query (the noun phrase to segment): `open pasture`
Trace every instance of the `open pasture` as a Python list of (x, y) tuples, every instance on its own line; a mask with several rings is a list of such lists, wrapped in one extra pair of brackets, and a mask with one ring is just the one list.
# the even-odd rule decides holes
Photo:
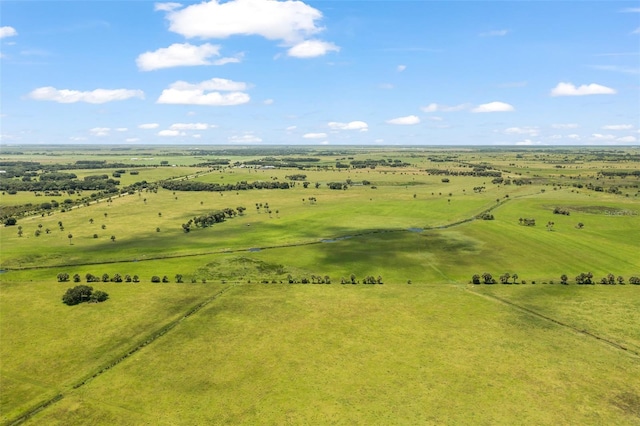
[[(124, 155), (169, 160), (170, 167), (139, 167), (139, 175), (123, 174), (118, 193), (102, 193), (85, 203), (17, 217), (17, 224), (0, 228), (0, 316), (0, 419), (7, 424), (23, 419), (33, 424), (323, 424), (515, 424), (640, 424), (640, 286), (629, 284), (629, 277), (640, 276), (640, 205), (637, 149), (511, 149), (310, 148), (287, 153), (284, 148), (212, 149), (197, 154), (177, 148), (153, 147)], [(60, 302), (63, 292), (77, 283), (56, 281), (58, 273), (78, 274), (83, 284), (87, 273), (108, 279), (88, 284), (110, 295), (105, 303), (66, 306)], [(73, 156), (61, 147), (56, 158), (36, 152), (2, 156), (4, 162), (21, 156), (45, 164), (67, 164), (84, 159), (118, 162), (124, 157), (119, 151), (92, 151)], [(225, 185), (246, 182), (287, 182), (290, 188), (212, 191), (182, 191), (162, 188), (175, 180)], [(247, 209), (207, 228), (182, 226), (197, 217), (228, 208), (238, 213), (238, 206)], [(608, 274), (624, 277), (624, 285), (575, 285), (575, 275), (591, 271), (596, 283)], [(494, 278), (511, 273), (510, 284), (471, 284), (473, 274), (492, 273)], [(25, 191), (0, 199), (16, 206), (42, 198)], [(298, 161), (302, 158), (318, 158), (287, 167), (255, 165), (261, 161)], [(140, 283), (111, 282), (115, 274), (140, 276)], [(78, 174), (111, 174), (117, 167), (93, 170), (67, 170)], [(228, 158), (229, 166), (201, 166), (201, 163)], [(384, 160), (373, 167), (354, 168), (354, 163)], [(151, 276), (167, 277), (167, 283), (151, 283)], [(137, 181), (145, 179), (149, 185), (126, 189)], [(330, 189), (330, 183), (342, 183), (346, 189)], [(363, 284), (368, 276), (383, 284)], [(569, 277), (568, 285), (559, 284), (563, 273)], [(536, 226), (525, 226), (524, 219), (535, 219)], [(625, 172), (606, 177), (603, 171)]]

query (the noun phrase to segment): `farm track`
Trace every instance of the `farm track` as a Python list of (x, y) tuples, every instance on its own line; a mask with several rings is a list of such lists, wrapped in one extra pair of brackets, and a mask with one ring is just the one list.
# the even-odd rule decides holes
[(589, 337), (616, 349), (635, 357), (640, 358), (640, 352), (633, 349), (628, 348), (626, 344), (617, 343), (605, 337), (598, 335), (587, 330), (579, 328), (548, 316), (531, 309), (494, 295), (482, 294), (465, 288), (465, 291), (488, 300), (503, 304), (520, 311), (529, 314), (570, 330), (573, 332)]
[(73, 384), (70, 387), (66, 392), (60, 392), (51, 398), (41, 402), (14, 418), (4, 423), (5, 426), (13, 426), (21, 424), (40, 412), (64, 398), (66, 394), (85, 385), (97, 377), (105, 373), (142, 349), (150, 344), (173, 329), (185, 320), (194, 315), (210, 303), (215, 300), (235, 286), (229, 285), (191, 308), (178, 318), (157, 330), (151, 333), (145, 338), (130, 349), (123, 353), (113, 358), (94, 371)]

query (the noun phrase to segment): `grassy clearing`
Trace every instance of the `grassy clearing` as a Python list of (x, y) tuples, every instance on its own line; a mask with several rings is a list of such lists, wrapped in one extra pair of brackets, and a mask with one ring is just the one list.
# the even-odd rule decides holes
[[(637, 351), (640, 347), (638, 286), (567, 286), (542, 284), (590, 271), (597, 280), (606, 274), (640, 276), (640, 214), (635, 177), (600, 179), (599, 170), (632, 169), (636, 163), (616, 164), (589, 150), (471, 150), (337, 149), (330, 155), (320, 148), (301, 154), (320, 158), (320, 166), (366, 159), (401, 159), (412, 167), (340, 170), (231, 168), (198, 175), (197, 180), (221, 183), (262, 180), (287, 181), (286, 175), (305, 173), (310, 184), (285, 190), (256, 190), (220, 193), (156, 191), (118, 197), (62, 213), (18, 219), (25, 233), (19, 238), (16, 227), (0, 227), (1, 269), (9, 269), (0, 275), (0, 409), (2, 422), (59, 393), (65, 397), (31, 419), (32, 424), (205, 424), (212, 423), (503, 424), (640, 424), (640, 375), (637, 358), (569, 328), (584, 329)], [(124, 153), (87, 152), (84, 158), (114, 161), (135, 157), (153, 165), (164, 159), (177, 167), (143, 168), (138, 178), (151, 181), (203, 171), (186, 165), (223, 157), (235, 162), (279, 155), (268, 150), (180, 155), (163, 147)], [(141, 284), (93, 283), (92, 287), (109, 292), (110, 300), (102, 304), (64, 307), (60, 296), (74, 283), (55, 283), (57, 273), (140, 275)], [(230, 290), (148, 346), (80, 388), (71, 388), (147, 337), (226, 288)], [(195, 216), (238, 205), (248, 208), (245, 213), (208, 228), (183, 232), (181, 225)], [(463, 172), (487, 164), (503, 171), (504, 178), (532, 180), (522, 185), (493, 183), (491, 177), (456, 176), (428, 175), (426, 168)], [(472, 274), (516, 272), (526, 285), (469, 285)], [(576, 182), (624, 186), (621, 196), (570, 186)], [(330, 276), (332, 285), (287, 285), (288, 277)], [(567, 324), (565, 328), (490, 298), (495, 296)], [(360, 282), (366, 276), (382, 276), (384, 285), (340, 285), (353, 273)], [(71, 152), (61, 149), (41, 162), (74, 162)], [(490, 208), (495, 220), (465, 221)], [(330, 190), (327, 182), (353, 182), (347, 190)], [(150, 284), (151, 275), (170, 277), (171, 284)], [(536, 218), (536, 227), (520, 226), (518, 218)], [(554, 207), (568, 208), (570, 216), (553, 214)], [(173, 283), (175, 274), (182, 274), (186, 284)], [(17, 194), (24, 202), (34, 195)]]
[(517, 423), (554, 424), (563, 420), (584, 424), (628, 424), (636, 421), (632, 406), (625, 409), (620, 401), (632, 401), (640, 392), (637, 360), (602, 345), (498, 304), (481, 299), (453, 287), (365, 286), (244, 286), (212, 305), (155, 344), (125, 361), (106, 376), (101, 376), (33, 419), (33, 424), (140, 423), (169, 424), (333, 423), (350, 424), (466, 423), (511, 424)]

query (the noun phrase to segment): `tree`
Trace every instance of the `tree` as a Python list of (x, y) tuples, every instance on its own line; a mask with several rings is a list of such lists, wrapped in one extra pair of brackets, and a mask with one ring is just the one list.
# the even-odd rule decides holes
[(353, 274), (351, 274), (350, 277), (351, 284), (356, 284), (356, 276)]
[(80, 275), (76, 273), (75, 275), (74, 273), (73, 280), (75, 282), (80, 282), (81, 280), (81, 279)]
[(175, 278), (176, 283), (182, 283), (183, 281), (183, 276), (181, 274), (177, 274), (176, 273)]
[(118, 283), (122, 282), (123, 280), (122, 276), (118, 273), (115, 273), (111, 280)]
[(90, 224), (93, 224), (94, 223), (94, 219), (92, 218), (90, 218), (89, 221)]
[(561, 275), (560, 280), (561, 280), (561, 284), (562, 284), (566, 285), (568, 280), (568, 276), (566, 274), (562, 274), (564, 275)]
[(57, 276), (58, 282), (68, 282), (70, 277), (68, 273), (59, 273)]
[(101, 229), (104, 229), (102, 230), (106, 229), (106, 225), (104, 224), (102, 224), (101, 227)]
[(11, 217), (10, 217), (6, 219), (5, 218), (4, 225), (7, 226), (12, 226), (16, 225), (17, 221), (15, 218)]
[(22, 226), (18, 226), (18, 231), (17, 233), (19, 237), (22, 237), (23, 233), (23, 229)]
[(138, 283), (139, 281), (139, 276), (137, 275), (133, 275), (132, 279), (134, 283)]
[(618, 284), (622, 285), (626, 284), (625, 283), (624, 277), (620, 276), (617, 277)]
[(92, 293), (89, 299), (89, 302), (94, 303), (98, 303), (106, 301), (109, 297), (107, 293), (103, 291), (97, 290), (96, 291)]
[(126, 274), (124, 278), (125, 282), (130, 282), (132, 281), (132, 277), (128, 274)]
[(163, 275), (162, 281), (163, 283), (167, 283), (169, 282), (169, 278), (165, 275), (164, 277)]
[(482, 278), (483, 278), (485, 284), (491, 284), (495, 283), (495, 281), (490, 273), (486, 272), (482, 274)]
[(519, 283), (518, 280), (519, 277), (517, 273), (514, 273), (512, 276), (513, 282), (514, 284), (518, 284)]
[(68, 235), (69, 242), (71, 246), (72, 244), (72, 240), (73, 236), (70, 232)]
[(105, 273), (102, 276), (102, 282), (109, 282), (109, 275)]
[(116, 240), (116, 238), (113, 234), (110, 238), (112, 242), (115, 242)]
[(159, 276), (152, 276), (151, 281), (151, 282), (156, 283), (162, 282), (161, 281), (161, 280)]
[(510, 275), (509, 273), (505, 273), (499, 277), (501, 283), (503, 284), (507, 284), (509, 283)]
[(475, 284), (480, 284), (480, 275), (476, 274), (475, 273), (472, 277), (472, 283)]
[(582, 222), (579, 222), (576, 226), (577, 229), (583, 229), (584, 225)]
[(78, 304), (89, 300), (93, 291), (92, 287), (84, 285), (80, 285), (72, 288), (69, 288), (63, 296), (62, 301), (69, 306)]

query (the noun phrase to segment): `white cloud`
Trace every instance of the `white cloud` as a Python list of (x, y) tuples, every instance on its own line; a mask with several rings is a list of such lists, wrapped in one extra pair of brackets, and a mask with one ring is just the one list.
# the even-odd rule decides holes
[[(237, 82), (230, 80), (218, 78), (214, 78), (195, 84), (189, 83), (182, 81), (178, 81), (170, 85), (168, 89), (164, 89), (156, 102), (160, 104), (178, 104), (197, 105), (220, 106), (228, 106), (244, 104), (250, 102), (250, 96), (242, 91), (247, 89), (248, 85), (243, 82)], [(229, 91), (230, 93), (221, 94), (220, 91)]]
[(581, 139), (580, 135), (576, 134), (570, 134), (566, 136), (568, 138), (574, 140), (581, 140)]
[(593, 83), (586, 85), (582, 85), (578, 87), (571, 83), (560, 82), (556, 87), (552, 89), (550, 95), (553, 96), (579, 96), (588, 95), (609, 94), (613, 94), (617, 93), (616, 90), (608, 87)]
[(602, 129), (605, 130), (629, 130), (633, 128), (635, 126), (628, 124), (621, 124), (619, 125), (608, 125), (602, 126)]
[(441, 121), (445, 120), (441, 117), (437, 116), (432, 116), (428, 117), (429, 120), (434, 121)]
[[(148, 71), (166, 68), (185, 66), (220, 65), (230, 62), (228, 60), (223, 63), (219, 62), (210, 62), (210, 57), (219, 56), (220, 46), (206, 43), (199, 46), (186, 43), (175, 43), (166, 48), (161, 48), (151, 52), (147, 52), (140, 54), (135, 61), (140, 71)], [(233, 61), (234, 58), (225, 58)]]
[(348, 123), (334, 122), (329, 122), (327, 126), (333, 130), (357, 130), (363, 132), (368, 130), (368, 123), (361, 121), (353, 121)]
[(495, 101), (488, 103), (479, 105), (471, 110), (472, 112), (477, 113), (502, 112), (508, 112), (516, 110), (512, 105), (502, 102)]
[(309, 58), (322, 56), (331, 51), (339, 52), (340, 48), (332, 43), (319, 40), (307, 40), (299, 43), (288, 49), (287, 54), (288, 56), (300, 58)]
[(481, 33), (478, 35), (485, 37), (505, 36), (506, 35), (509, 33), (509, 30), (504, 29), (502, 30), (494, 30), (486, 32)]
[(228, 141), (234, 143), (258, 143), (263, 142), (261, 138), (250, 133), (247, 133), (243, 135), (233, 135), (229, 137), (228, 136)]
[(191, 136), (194, 138), (199, 139), (201, 138), (201, 134), (195, 134)]
[(134, 138), (129, 138), (125, 139), (125, 142), (127, 142), (131, 143), (140, 141), (140, 138), (132, 137)]
[(128, 128), (120, 127), (121, 128), (116, 128), (113, 130), (120, 132), (124, 132), (128, 131)]
[(69, 139), (72, 141), (85, 141), (88, 139), (85, 137), (70, 137)]
[(303, 138), (308, 139), (323, 139), (327, 137), (327, 134), (325, 133), (307, 133), (303, 135)]
[(263, 102), (263, 104), (267, 105), (271, 105), (275, 102), (274, 101), (273, 99), (265, 99)]
[(178, 130), (173, 130), (167, 129), (169, 130), (162, 130), (158, 132), (158, 136), (167, 137), (185, 136), (186, 135), (185, 133)]
[(171, 125), (169, 129), (172, 130), (205, 130), (211, 127), (215, 127), (217, 126), (212, 126), (206, 123), (176, 123)]
[(421, 108), (422, 111), (429, 113), (438, 111), (443, 112), (452, 112), (461, 111), (470, 108), (471, 104), (467, 103), (451, 106), (444, 105), (435, 103), (432, 103), (427, 106)]
[(625, 143), (632, 143), (637, 141), (637, 139), (633, 136), (624, 136), (626, 137), (621, 137), (616, 139), (617, 141)]
[(66, 103), (85, 102), (95, 104), (100, 104), (113, 101), (119, 101), (134, 98), (144, 99), (144, 93), (140, 90), (118, 89), (111, 90), (107, 89), (98, 89), (91, 91), (82, 91), (62, 89), (57, 89), (51, 86), (38, 88), (27, 94), (31, 99), (45, 101), (54, 101), (60, 103)]
[(551, 127), (555, 129), (570, 129), (577, 128), (580, 126), (576, 123), (561, 123), (557, 124), (552, 124)]
[(298, 128), (296, 127), (298, 126), (293, 125), (291, 126), (289, 126), (284, 130), (288, 131), (292, 131)]
[(608, 134), (592, 134), (591, 137), (594, 140), (603, 141), (607, 141), (615, 139), (616, 138), (612, 135)]
[(386, 121), (388, 124), (401, 125), (414, 125), (420, 123), (420, 118), (414, 115), (409, 115), (411, 116), (400, 117), (391, 119)]
[(399, 72), (403, 72), (407, 68), (406, 65), (398, 65), (396, 69), (398, 73)]
[(143, 129), (154, 129), (159, 127), (159, 124), (157, 123), (144, 123), (146, 124), (142, 124), (138, 125), (138, 128)]
[(182, 4), (174, 2), (168, 2), (164, 3), (155, 3), (154, 6), (154, 11), (163, 11), (170, 12), (174, 10), (183, 6)]
[(290, 44), (294, 44), (323, 30), (315, 23), (322, 18), (322, 12), (300, 1), (233, 0), (221, 3), (217, 0), (212, 0), (190, 5), (180, 10), (171, 10), (167, 13), (166, 17), (170, 24), (169, 30), (189, 38), (213, 38), (222, 39), (235, 35), (258, 35), (271, 40), (281, 40)]
[(640, 13), (640, 8), (627, 8), (620, 10), (620, 12), (625, 13)]
[(94, 136), (101, 137), (108, 136), (111, 129), (106, 127), (96, 127), (89, 130), (89, 132)]
[(2, 26), (4, 27), (0, 27), (0, 39), (7, 37), (15, 36), (18, 34), (14, 27), (8, 26)]
[(503, 131), (505, 134), (516, 135), (514, 134), (520, 135), (524, 134), (532, 136), (537, 136), (539, 133), (539, 129), (536, 127), (530, 127), (526, 126), (528, 127), (512, 127), (508, 128)]
[(526, 139), (522, 141), (520, 141), (515, 143), (515, 145), (525, 146), (538, 145), (545, 145), (539, 141), (534, 141), (530, 139)]
[[(592, 68), (600, 70), (617, 72), (625, 74), (635, 75), (640, 74), (640, 68), (635, 68), (622, 66), (610, 65), (595, 65), (590, 67)], [(640, 33), (640, 27), (637, 31)]]

